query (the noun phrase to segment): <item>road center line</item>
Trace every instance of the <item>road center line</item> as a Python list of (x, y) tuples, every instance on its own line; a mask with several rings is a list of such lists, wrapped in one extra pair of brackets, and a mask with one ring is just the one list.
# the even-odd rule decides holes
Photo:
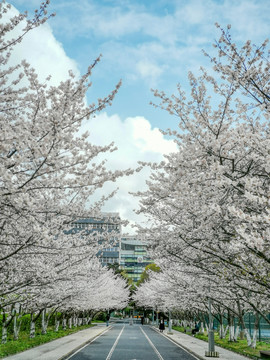
[(153, 349), (157, 355), (160, 360), (164, 360), (164, 359), (159, 352), (155, 346), (147, 335), (142, 328), (141, 326), (140, 329), (143, 333)]
[(113, 353), (115, 349), (115, 347), (116, 347), (119, 340), (125, 327), (125, 325), (124, 325), (116, 340), (109, 353), (106, 359), (106, 360), (110, 360)]

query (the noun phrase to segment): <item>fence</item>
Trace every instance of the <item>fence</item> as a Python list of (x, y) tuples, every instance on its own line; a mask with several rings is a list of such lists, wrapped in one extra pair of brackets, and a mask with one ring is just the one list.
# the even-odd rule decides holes
[[(259, 341), (263, 340), (264, 341), (270, 341), (270, 325), (265, 319), (261, 318), (259, 323), (258, 334), (258, 339)], [(245, 326), (249, 331), (251, 335), (252, 337), (253, 335), (255, 317), (253, 313), (246, 313), (244, 317)], [(214, 317), (213, 326), (216, 330), (219, 327), (219, 323), (217, 319), (215, 318)], [(227, 318), (223, 318), (223, 322), (226, 327), (227, 323), (228, 325)], [(238, 324), (238, 318), (234, 318), (234, 323), (236, 327)], [(267, 317), (270, 321), (270, 314), (269, 313)]]

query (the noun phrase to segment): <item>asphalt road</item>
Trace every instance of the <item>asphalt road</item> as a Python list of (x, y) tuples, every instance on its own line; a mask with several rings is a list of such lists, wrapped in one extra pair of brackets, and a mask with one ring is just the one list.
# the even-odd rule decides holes
[(136, 324), (130, 325), (128, 321), (113, 324), (112, 328), (107, 331), (97, 338), (91, 343), (87, 345), (68, 358), (71, 360), (177, 360), (195, 360), (196, 358), (181, 348), (161, 334), (147, 325)]

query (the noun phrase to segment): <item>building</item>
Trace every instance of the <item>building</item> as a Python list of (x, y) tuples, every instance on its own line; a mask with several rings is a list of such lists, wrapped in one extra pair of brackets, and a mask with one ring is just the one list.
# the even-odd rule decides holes
[(140, 279), (140, 277), (146, 266), (152, 262), (147, 253), (147, 244), (139, 239), (137, 236), (127, 236), (121, 238), (120, 259), (120, 266), (126, 273), (129, 278), (136, 282)]
[(82, 217), (73, 222), (71, 230), (66, 233), (83, 231), (83, 236), (87, 236), (87, 234), (97, 234), (98, 241), (101, 245), (104, 241), (105, 233), (108, 234), (113, 233), (111, 240), (111, 246), (106, 245), (103, 249), (98, 252), (97, 254), (103, 267), (111, 264), (118, 263), (121, 269), (125, 270), (127, 276), (135, 282), (139, 280), (142, 272), (148, 264), (153, 263), (147, 254), (147, 244), (139, 239), (137, 236), (128, 236), (122, 237), (121, 221), (119, 213), (114, 213), (101, 213), (101, 215), (97, 217)]
[[(103, 249), (98, 252), (97, 255), (99, 258), (102, 266), (115, 263), (119, 263), (120, 255), (119, 248), (119, 244), (121, 237), (121, 221), (119, 213), (101, 213), (100, 217), (83, 217), (77, 220), (72, 223), (72, 229), (68, 232), (75, 231), (84, 231), (84, 236), (95, 233), (98, 235), (98, 240), (101, 245), (104, 240), (104, 237), (102, 237), (102, 234), (109, 233), (114, 233), (111, 239), (111, 246), (107, 246)], [(117, 236), (114, 236), (116, 232)]]

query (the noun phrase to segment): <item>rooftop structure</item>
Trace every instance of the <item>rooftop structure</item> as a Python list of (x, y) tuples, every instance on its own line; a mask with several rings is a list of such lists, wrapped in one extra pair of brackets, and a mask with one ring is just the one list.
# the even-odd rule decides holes
[(121, 236), (121, 221), (119, 213), (102, 213), (98, 216), (94, 217), (82, 217), (73, 222), (71, 231), (84, 231), (84, 236), (87, 236), (88, 233), (91, 234), (95, 233), (100, 236), (98, 241), (102, 244), (103, 239), (101, 234), (105, 235), (105, 233), (114, 233), (114, 236), (111, 237), (111, 245), (107, 246), (96, 254), (98, 256), (102, 265), (103, 266), (115, 263), (119, 263), (119, 243)]
[(141, 274), (144, 270), (146, 266), (152, 262), (147, 253), (147, 244), (141, 240), (136, 236), (129, 236), (121, 237), (121, 221), (119, 213), (102, 213), (98, 216), (86, 217), (82, 217), (73, 222), (70, 231), (83, 231), (83, 236), (95, 233), (98, 238), (97, 240), (101, 245), (104, 241), (103, 235), (112, 233), (111, 240), (111, 245), (105, 247), (96, 254), (98, 256), (102, 265), (105, 266), (110, 264), (119, 263), (120, 267), (124, 270), (129, 278), (136, 282), (140, 279)]

